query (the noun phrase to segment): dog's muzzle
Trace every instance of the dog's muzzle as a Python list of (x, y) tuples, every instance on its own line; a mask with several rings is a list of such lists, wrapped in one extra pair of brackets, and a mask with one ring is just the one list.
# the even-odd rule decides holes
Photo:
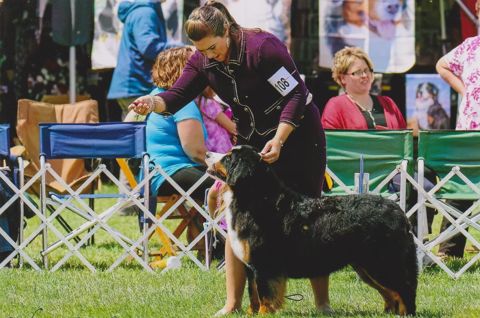
[(213, 177), (218, 178), (219, 176), (215, 166), (225, 155), (226, 154), (211, 152), (206, 152), (206, 156), (205, 161), (207, 165), (207, 173)]

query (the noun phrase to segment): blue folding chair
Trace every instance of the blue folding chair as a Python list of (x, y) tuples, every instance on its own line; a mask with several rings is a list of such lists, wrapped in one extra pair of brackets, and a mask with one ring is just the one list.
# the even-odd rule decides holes
[(0, 168), (0, 231), (0, 251), (4, 257), (0, 261), (0, 268), (6, 267), (16, 255), (20, 254), (19, 265), (23, 265), (23, 258), (27, 260), (33, 268), (40, 269), (38, 265), (24, 252), (23, 235), (24, 201), (30, 206), (32, 210), (39, 212), (37, 208), (21, 189), (23, 186), (23, 162), (21, 155), (23, 147), (19, 146), (20, 151), (12, 154), (10, 146), (10, 124), (0, 124), (0, 158), (3, 162)]
[[(129, 123), (71, 124), (40, 124), (40, 158), (41, 188), (40, 202), (42, 214), (43, 250), (44, 265), (48, 267), (48, 255), (61, 246), (66, 246), (68, 252), (51, 268), (52, 272), (58, 269), (74, 254), (91, 272), (97, 269), (78, 251), (99, 228), (105, 230), (120, 246), (146, 269), (151, 270), (146, 260), (146, 242), (143, 246), (144, 250), (144, 260), (138, 255), (134, 241), (111, 226), (107, 222), (115, 213), (125, 207), (134, 205), (148, 215), (148, 168), (149, 158), (145, 146), (145, 123), (141, 122)], [(106, 165), (101, 164), (94, 170), (89, 178), (75, 190), (70, 188), (60, 176), (47, 163), (47, 159), (64, 159), (67, 158), (79, 158), (83, 159), (100, 158), (104, 159), (127, 158), (142, 158), (142, 168), (146, 177), (138, 183), (136, 187), (130, 191), (107, 169)], [(87, 221), (65, 236), (51, 222), (67, 208), (82, 216)], [(103, 174), (121, 189), (120, 194), (106, 194), (102, 193), (82, 194), (83, 189), (91, 185), (94, 180)], [(117, 199), (114, 204), (98, 215), (83, 199), (93, 198), (98, 199)], [(67, 190), (67, 194), (61, 195), (54, 193), (47, 193), (45, 180), (48, 173)], [(54, 200), (59, 204), (53, 212), (47, 217), (47, 200)], [(48, 238), (48, 231), (52, 231), (59, 240), (53, 244), (49, 245)], [(72, 244), (72, 239), (88, 231), (79, 242)]]
[(12, 232), (11, 218), (9, 209), (13, 204), (6, 204), (11, 196), (11, 191), (8, 187), (5, 176), (11, 176), (12, 172), (8, 162), (10, 159), (10, 125), (0, 124), (0, 158), (4, 161), (1, 170), (2, 179), (0, 181), (0, 204), (2, 204), (0, 211), (0, 268), (1, 268), (8, 264), (10, 259), (7, 255), (14, 251), (14, 247), (16, 239), (15, 235)]

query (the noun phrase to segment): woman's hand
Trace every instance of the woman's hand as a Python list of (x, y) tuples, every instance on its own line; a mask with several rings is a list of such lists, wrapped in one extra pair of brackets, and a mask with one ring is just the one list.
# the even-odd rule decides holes
[(274, 138), (273, 138), (266, 143), (263, 149), (260, 153), (261, 156), (264, 161), (270, 164), (273, 163), (278, 160), (281, 150), (283, 143), (280, 139)]
[(284, 143), (287, 139), (290, 134), (294, 129), (294, 128), (290, 123), (280, 122), (274, 137), (266, 143), (263, 149), (260, 153), (262, 160), (270, 164), (276, 162), (280, 156), (281, 150)]
[(164, 100), (157, 96), (146, 95), (138, 98), (131, 104), (128, 107), (129, 110), (132, 110), (141, 115), (146, 115), (154, 111), (160, 113), (165, 111), (165, 105), (163, 101)]

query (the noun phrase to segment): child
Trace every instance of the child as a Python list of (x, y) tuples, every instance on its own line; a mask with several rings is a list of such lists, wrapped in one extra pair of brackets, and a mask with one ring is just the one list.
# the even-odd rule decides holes
[[(208, 137), (206, 141), (206, 147), (210, 152), (224, 153), (228, 152), (236, 141), (236, 124), (231, 119), (233, 114), (229, 106), (225, 107), (213, 98), (214, 96), (213, 90), (208, 86), (204, 91), (202, 95), (197, 98), (196, 102), (199, 107), (202, 114)], [(208, 190), (207, 204), (210, 215), (215, 218), (221, 209), (221, 195), (224, 183), (216, 179), (214, 185)], [(218, 224), (224, 231), (227, 228), (224, 217)]]
[(203, 94), (196, 99), (196, 103), (200, 108), (208, 136), (206, 143), (207, 149), (212, 152), (225, 153), (229, 151), (236, 140), (236, 124), (231, 120), (233, 113), (228, 105), (224, 110), (224, 106), (215, 100), (213, 90), (208, 87), (204, 90)]

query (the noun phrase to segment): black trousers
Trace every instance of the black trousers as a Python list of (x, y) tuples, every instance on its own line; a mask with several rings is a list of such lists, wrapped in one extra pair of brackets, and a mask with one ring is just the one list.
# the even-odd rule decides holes
[[(443, 253), (447, 255), (462, 258), (464, 253), (464, 249), (466, 244), (466, 237), (461, 233), (459, 233), (439, 245), (439, 253)], [(465, 211), (472, 205), (473, 201), (467, 200), (449, 200), (448, 204), (463, 212)], [(445, 218), (443, 218), (442, 223), (441, 230), (443, 231), (450, 226), (450, 222)]]
[[(171, 177), (182, 189), (186, 191), (202, 177), (205, 173), (205, 167), (190, 167), (188, 168), (184, 168), (174, 173)], [(214, 184), (214, 179), (210, 178), (206, 178), (201, 184), (190, 196), (197, 201), (204, 202), (206, 190), (210, 188)], [(166, 196), (174, 194), (178, 194), (174, 187), (166, 180), (160, 187), (157, 194), (159, 196)], [(156, 199), (152, 197), (149, 203), (149, 209), (155, 216), (156, 208)]]

